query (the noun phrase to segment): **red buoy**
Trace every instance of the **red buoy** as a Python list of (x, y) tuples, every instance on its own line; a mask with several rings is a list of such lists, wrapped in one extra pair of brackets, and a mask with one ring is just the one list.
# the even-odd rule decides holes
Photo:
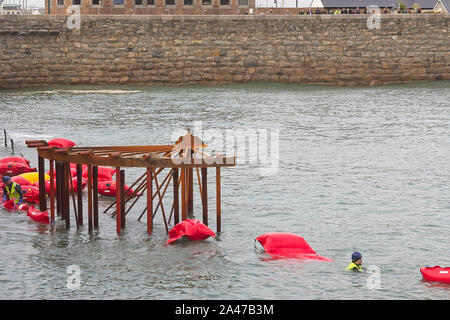
[(445, 267), (436, 266), (432, 267), (424, 267), (420, 268), (420, 272), (421, 272), (424, 279), (428, 281), (433, 281), (446, 283), (450, 283), (450, 267)]
[(13, 201), (15, 200), (8, 200), (3, 203), (3, 207), (8, 210), (10, 211), (17, 210), (27, 211), (28, 209), (28, 205), (24, 203), (22, 203), (18, 205)]
[(47, 211), (42, 212), (32, 206), (30, 206), (28, 210), (27, 216), (28, 216), (33, 220), (39, 223), (46, 224), (50, 224), (50, 219)]
[(260, 236), (255, 239), (262, 245), (267, 253), (281, 257), (309, 259), (331, 261), (333, 260), (317, 255), (316, 253), (302, 237), (295, 234), (289, 233), (268, 233)]
[[(104, 196), (108, 196), (115, 197), (116, 195), (116, 182), (114, 181), (100, 181), (98, 184), (98, 193)], [(134, 192), (129, 186), (125, 184), (124, 187), (126, 195), (130, 195)]]
[[(98, 181), (109, 181), (113, 180), (113, 176), (115, 172), (115, 169), (104, 167), (98, 167)], [(87, 168), (84, 168), (82, 174), (83, 178), (87, 179), (88, 177), (88, 173)]]
[(30, 182), (30, 181), (25, 178), (21, 176), (13, 176), (15, 177), (11, 177), (11, 180), (16, 183), (20, 185), (21, 187), (24, 186), (33, 185)]
[(6, 163), (10, 162), (23, 163), (27, 165), (28, 166), (30, 166), (30, 161), (23, 157), (17, 157), (11, 156), (13, 157), (7, 157), (0, 159), (0, 163)]
[(204, 224), (198, 220), (194, 219), (186, 219), (174, 226), (169, 232), (169, 239), (165, 244), (169, 244), (183, 237), (184, 236), (191, 240), (201, 240), (205, 239), (209, 237), (215, 237), (215, 233), (208, 227)]
[(49, 141), (48, 140), (48, 145), (50, 146), (54, 146), (60, 148), (70, 148), (76, 145), (76, 143), (70, 140), (61, 138), (56, 138)]
[(35, 203), (39, 203), (39, 188), (34, 186), (25, 186), (21, 188), (24, 193), (23, 196), (23, 200), (27, 202)]
[(0, 163), (0, 174), (4, 176), (14, 176), (25, 173), (30, 172), (36, 172), (36, 168), (30, 168), (27, 164), (19, 162), (8, 162), (4, 163)]

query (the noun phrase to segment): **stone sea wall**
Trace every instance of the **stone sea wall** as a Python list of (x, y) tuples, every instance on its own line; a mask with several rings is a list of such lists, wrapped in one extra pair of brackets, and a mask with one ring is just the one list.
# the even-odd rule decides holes
[(67, 16), (62, 15), (38, 16), (0, 16), (0, 89), (48, 85), (85, 84), (211, 84), (257, 82), (271, 82), (336, 85), (376, 85), (402, 82), (450, 79), (450, 34), (449, 25), (450, 15), (429, 15), (382, 15), (379, 29), (368, 29), (367, 24), (368, 15), (340, 15), (284, 16), (278, 15), (222, 16), (81, 15), (81, 29), (68, 29)]

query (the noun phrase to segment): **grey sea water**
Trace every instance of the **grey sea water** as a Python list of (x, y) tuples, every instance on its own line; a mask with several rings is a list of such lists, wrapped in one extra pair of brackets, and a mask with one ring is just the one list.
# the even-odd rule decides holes
[[(217, 238), (166, 246), (167, 237), (161, 214), (156, 215), (153, 236), (147, 237), (145, 223), (136, 221), (145, 200), (134, 208), (127, 217), (127, 226), (121, 238), (115, 234), (115, 220), (107, 215), (100, 214), (100, 229), (90, 234), (86, 226), (77, 231), (73, 223), (69, 231), (59, 219), (54, 227), (37, 225), (23, 214), (12, 214), (0, 208), (0, 299), (326, 299), (450, 299), (450, 286), (423, 281), (418, 268), (427, 265), (450, 266), (449, 241), (450, 221), (450, 81), (362, 88), (259, 84), (202, 87), (192, 86), (144, 87), (129, 86), (111, 87), (50, 87), (24, 90), (0, 91), (0, 126), (16, 141), (16, 154), (21, 153), (37, 166), (36, 151), (25, 148), (24, 139), (69, 138), (80, 145), (173, 144), (176, 134), (201, 122), (203, 130), (279, 129), (279, 162), (274, 175), (262, 175), (260, 166), (245, 162), (222, 170), (222, 232)], [(330, 262), (272, 259), (253, 242), (256, 237), (267, 232), (290, 232), (303, 236), (318, 254), (334, 260)], [(354, 250), (362, 252), (364, 265), (379, 268), (379, 288), (369, 287), (372, 274), (355, 274), (344, 271)], [(80, 267), (80, 289), (67, 288), (67, 268), (70, 264)], [(214, 174), (210, 171), (210, 226), (215, 231)], [(127, 184), (141, 173), (136, 169), (126, 169)], [(195, 216), (201, 220), (200, 197), (195, 193)], [(100, 212), (111, 202), (108, 198), (100, 197)], [(9, 151), (0, 146), (0, 157), (10, 156)]]

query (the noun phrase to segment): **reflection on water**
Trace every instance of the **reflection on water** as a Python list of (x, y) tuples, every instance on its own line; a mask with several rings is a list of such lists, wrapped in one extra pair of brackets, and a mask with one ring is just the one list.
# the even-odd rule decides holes
[[(100, 229), (90, 234), (85, 226), (66, 230), (64, 222), (59, 219), (54, 226), (38, 226), (23, 214), (12, 214), (0, 209), (0, 299), (102, 299), (347, 299), (352, 296), (367, 299), (450, 299), (448, 285), (423, 282), (419, 269), (423, 265), (450, 265), (448, 246), (450, 200), (448, 192), (450, 147), (450, 82), (443, 82), (364, 88), (343, 88), (269, 84), (200, 87), (196, 86), (158, 87), (123, 86), (43, 88), (0, 92), (0, 113), (6, 115), (1, 124), (16, 141), (16, 150), (37, 164), (36, 153), (24, 148), (24, 139), (65, 137), (83, 145), (167, 144), (174, 141), (174, 132), (182, 131), (200, 121), (203, 130), (250, 129), (269, 129), (276, 125), (280, 130), (280, 160), (277, 175), (261, 176), (259, 168), (243, 164), (222, 170), (222, 234), (204, 241), (166, 245), (167, 238), (161, 214), (156, 215), (153, 236), (147, 237), (145, 223), (136, 221), (146, 202), (139, 202), (127, 216), (127, 228), (120, 238), (115, 233), (115, 220), (102, 212), (111, 202), (106, 198), (100, 197)], [(296, 259), (274, 259), (254, 246), (254, 239), (265, 232), (289, 232), (301, 235), (319, 255), (331, 258), (333, 262), (307, 261)], [(362, 252), (364, 266), (374, 265), (380, 267), (381, 289), (368, 289), (369, 274), (357, 275), (344, 271), (354, 250)], [(78, 265), (81, 270), (81, 289), (67, 289), (68, 265)], [(214, 180), (210, 178), (210, 227), (215, 230)], [(142, 173), (137, 169), (127, 169), (127, 182), (131, 182)], [(196, 217), (201, 219), (201, 203), (196, 192), (194, 202)], [(0, 156), (8, 156), (7, 150), (1, 149)]]

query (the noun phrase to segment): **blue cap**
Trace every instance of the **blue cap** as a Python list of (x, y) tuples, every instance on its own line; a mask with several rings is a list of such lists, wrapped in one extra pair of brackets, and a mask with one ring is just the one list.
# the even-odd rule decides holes
[(352, 255), (352, 260), (357, 260), (362, 259), (362, 255), (358, 252), (354, 252)]
[(3, 177), (2, 179), (5, 184), (7, 182), (10, 181), (10, 177), (8, 176), (3, 176)]

